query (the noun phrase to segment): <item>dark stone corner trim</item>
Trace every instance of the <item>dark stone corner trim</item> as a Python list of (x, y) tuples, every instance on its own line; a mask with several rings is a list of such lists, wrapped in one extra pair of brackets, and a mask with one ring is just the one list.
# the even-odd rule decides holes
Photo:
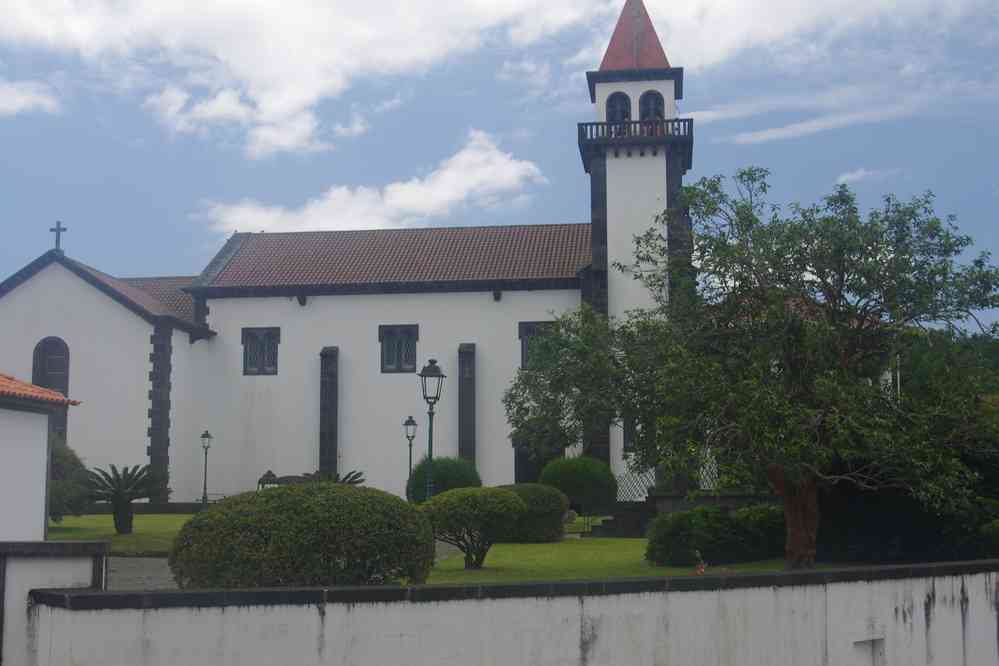
[(377, 603), (419, 603), (470, 600), (604, 596), (630, 594), (712, 591), (768, 587), (772, 588), (899, 579), (959, 576), (999, 571), (999, 559), (965, 562), (867, 567), (791, 572), (689, 577), (626, 579), (599, 581), (573, 581), (455, 586), (306, 588), (143, 592), (105, 592), (90, 590), (31, 590), (30, 597), (34, 603), (69, 610), (90, 610), (192, 608), (215, 608), (260, 606)]

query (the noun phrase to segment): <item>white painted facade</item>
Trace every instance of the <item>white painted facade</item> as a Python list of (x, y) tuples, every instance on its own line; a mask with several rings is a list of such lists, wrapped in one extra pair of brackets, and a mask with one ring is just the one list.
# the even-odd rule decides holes
[(689, 665), (736, 666), (959, 666), (992, 666), (999, 664), (997, 574), (990, 572), (915, 578), (896, 577), (850, 582), (749, 587), (586, 596), (491, 598), (486, 586), (482, 599), (430, 602), (345, 603), (155, 608), (157, 593), (144, 593), (143, 610), (72, 610), (37, 604), (31, 608), (27, 630), (28, 666), (205, 666), (342, 665), (481, 666), (532, 665), (642, 666)]
[(89, 467), (147, 464), (149, 389), (149, 360), (152, 325), (57, 263), (52, 263), (0, 299), (0, 370), (26, 381), (32, 380), (33, 353), (36, 345), (46, 337), (60, 337), (69, 347), (69, 395), (83, 404), (70, 410), (68, 418), (68, 443)]
[[(219, 336), (184, 348), (174, 343), (175, 373), (181, 375), (187, 353), (198, 371), (196, 384), (187, 388), (198, 399), (174, 403), (171, 462), (175, 500), (200, 496), (202, 455), (197, 437), (205, 427), (215, 436), (209, 455), (209, 487), (225, 495), (252, 488), (267, 469), (281, 475), (315, 471), (318, 467), (320, 351), (325, 347), (339, 347), (339, 470), (362, 470), (370, 485), (403, 495), (408, 471), (408, 453), (401, 423), (410, 414), (420, 423), (413, 449), (416, 461), (426, 452), (427, 415), (416, 374), (382, 374), (378, 325), (419, 324), (417, 355), (420, 363), (435, 357), (449, 378), (435, 416), (434, 456), (457, 456), (458, 401), (457, 376), (459, 343), (476, 344), (476, 463), (486, 485), (513, 482), (514, 455), (501, 398), (520, 365), (519, 322), (546, 321), (579, 306), (579, 291), (506, 291), (497, 303), (490, 292), (310, 297), (303, 308), (294, 298), (243, 298), (212, 300), (210, 324)], [(244, 376), (241, 331), (244, 327), (281, 326), (277, 376)]]
[(47, 520), (46, 486), (44, 482), (48, 469), (48, 415), (39, 413), (6, 409), (0, 405), (0, 507), (4, 507), (0, 512), (0, 541), (39, 541), (44, 539)]

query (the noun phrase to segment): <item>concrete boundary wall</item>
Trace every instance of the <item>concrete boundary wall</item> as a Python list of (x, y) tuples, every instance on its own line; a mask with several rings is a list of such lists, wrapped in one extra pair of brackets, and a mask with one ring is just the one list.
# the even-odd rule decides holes
[(999, 665), (999, 560), (977, 562), (729, 576), (471, 586), (148, 592), (131, 593), (64, 590), (32, 590), (27, 636), (31, 666), (64, 664), (113, 666), (322, 664), (459, 666), (524, 664), (645, 665), (790, 666), (876, 664)]
[(54, 586), (103, 589), (105, 584), (109, 546), (108, 542), (0, 542), (0, 666), (21, 666), (28, 663), (28, 635), (32, 631), (28, 612), (30, 591), (35, 587)]

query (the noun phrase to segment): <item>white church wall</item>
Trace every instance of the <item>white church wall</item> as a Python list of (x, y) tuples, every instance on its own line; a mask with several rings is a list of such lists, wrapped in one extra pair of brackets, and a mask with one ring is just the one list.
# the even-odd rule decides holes
[(676, 117), (677, 113), (674, 82), (670, 80), (659, 80), (655, 81), (634, 81), (599, 83), (595, 84), (595, 92), (598, 122), (606, 122), (607, 100), (614, 92), (622, 92), (628, 95), (631, 101), (632, 120), (640, 120), (639, 104), (641, 96), (646, 92), (652, 90), (659, 92), (663, 96), (666, 118)]
[(49, 336), (59, 337), (68, 344), (70, 356), (69, 397), (82, 402), (80, 406), (70, 409), (68, 417), (68, 442), (89, 467), (99, 467), (144, 464), (148, 462), (147, 447), (150, 336), (153, 330), (151, 325), (60, 265), (52, 263), (0, 300), (0, 369), (30, 382), (32, 375), (33, 350), (38, 342)]
[[(215, 437), (209, 460), (209, 492), (233, 493), (250, 489), (268, 468), (279, 475), (304, 473), (318, 468), (320, 351), (325, 347), (339, 346), (339, 469), (363, 471), (370, 485), (403, 495), (407, 474), (407, 453), (401, 422), (410, 414), (420, 423), (414, 446), (415, 461), (426, 453), (427, 414), (416, 374), (382, 374), (378, 325), (419, 324), (418, 367), (435, 357), (449, 376), (435, 420), (434, 455), (458, 455), (458, 345), (476, 343), (476, 420), (477, 466), (485, 484), (510, 483), (514, 477), (514, 455), (501, 399), (520, 364), (519, 321), (546, 321), (580, 304), (577, 290), (505, 291), (496, 303), (491, 293), (460, 293), (310, 297), (303, 308), (293, 297), (209, 300), (210, 324), (219, 336), (204, 344), (204, 359), (198, 361), (196, 393), (203, 409), (202, 423), (186, 427), (185, 433), (207, 427)], [(242, 327), (281, 327), (278, 376), (243, 376)], [(171, 458), (177, 472), (172, 483), (186, 490), (200, 482), (200, 464), (183, 463), (176, 439)], [(197, 470), (195, 484), (190, 483), (191, 470)], [(184, 456), (193, 447), (185, 441)]]
[(654, 306), (654, 301), (648, 289), (630, 275), (613, 268), (614, 261), (627, 265), (634, 263), (634, 238), (652, 227), (656, 217), (667, 208), (666, 189), (667, 163), (662, 151), (657, 156), (647, 152), (643, 157), (634, 151), (630, 157), (623, 153), (617, 158), (609, 151), (607, 158), (607, 191), (608, 279), (609, 315), (619, 318), (629, 310)]
[(35, 541), (45, 539), (46, 512), (45, 481), (48, 469), (48, 415), (31, 412), (10, 410), (0, 407), (0, 486), (0, 507), (6, 507), (0, 514), (0, 541)]

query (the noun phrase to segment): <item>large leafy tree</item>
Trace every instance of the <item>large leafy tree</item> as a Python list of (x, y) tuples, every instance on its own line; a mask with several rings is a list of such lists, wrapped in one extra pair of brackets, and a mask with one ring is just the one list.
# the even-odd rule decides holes
[(901, 392), (890, 378), (924, 331), (976, 324), (975, 311), (999, 306), (999, 273), (986, 255), (961, 263), (973, 242), (935, 214), (929, 193), (905, 203), (888, 196), (881, 207), (862, 217), (852, 193), (842, 186), (818, 205), (781, 210), (767, 202), (767, 171), (747, 168), (737, 174), (733, 193), (720, 177), (704, 179), (683, 192), (693, 229), (690, 262), (667, 261), (676, 247), (677, 211), (667, 211), (647, 233), (636, 239), (636, 264), (622, 267), (650, 288), (659, 306), (613, 322), (585, 309), (564, 318), (532, 350), (528, 369), (520, 372), (504, 401), (518, 437), (544, 436), (544, 442), (563, 444), (579, 441), (606, 415), (637, 422), (635, 464), (684, 472), (711, 458), (725, 483), (745, 485), (765, 479), (782, 498), (788, 530), (786, 549), (789, 567), (813, 566), (818, 525), (818, 490), (823, 484), (850, 483), (866, 489), (901, 488), (938, 510), (950, 509), (965, 498), (975, 475), (964, 462), (970, 449), (979, 450), (994, 439), (981, 434), (991, 426), (979, 406), (987, 388), (982, 373), (971, 372), (958, 379), (928, 369), (932, 395)]

